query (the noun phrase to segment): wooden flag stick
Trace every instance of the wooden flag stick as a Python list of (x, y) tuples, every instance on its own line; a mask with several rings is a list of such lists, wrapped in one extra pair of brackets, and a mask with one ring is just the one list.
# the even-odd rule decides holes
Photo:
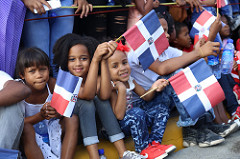
[(121, 40), (122, 36), (122, 34), (120, 37), (115, 40), (116, 43), (120, 38)]
[(141, 96), (139, 97), (142, 98), (152, 92), (156, 90), (158, 87), (153, 88), (151, 89)]

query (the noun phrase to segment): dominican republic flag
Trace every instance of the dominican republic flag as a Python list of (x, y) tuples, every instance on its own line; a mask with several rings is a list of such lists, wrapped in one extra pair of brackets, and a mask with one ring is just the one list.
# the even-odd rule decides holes
[(181, 103), (183, 104), (191, 118), (194, 120), (199, 117), (205, 112), (209, 110), (214, 106), (218, 104), (225, 99), (225, 96), (223, 91), (220, 85), (215, 77), (212, 73), (211, 69), (210, 68), (202, 58), (183, 70), (170, 78), (169, 80), (171, 84), (179, 98)]
[(165, 35), (164, 31), (160, 23), (156, 13), (153, 9), (146, 15), (141, 19), (132, 27), (123, 34), (126, 40), (133, 50), (133, 53), (138, 57), (139, 61), (145, 71), (155, 60), (156, 60), (163, 51), (167, 49), (169, 45), (168, 40)]
[(55, 108), (59, 114), (60, 114), (67, 117), (71, 117), (75, 104), (77, 100), (78, 95), (82, 81), (82, 79), (81, 77), (77, 77), (68, 72), (59, 69), (57, 80), (51, 102), (51, 106)]
[[(206, 38), (207, 36), (208, 38), (209, 32), (209, 31), (211, 24), (215, 21), (216, 17), (209, 12), (205, 10), (201, 13), (201, 14), (197, 19), (193, 25), (193, 26), (190, 32), (190, 36), (191, 38), (195, 38), (195, 36), (197, 33), (202, 35), (202, 36)], [(217, 35), (214, 41), (220, 43), (220, 47), (222, 47), (222, 41), (219, 33), (217, 33)], [(226, 24), (222, 23), (222, 27)], [(194, 41), (195, 44), (198, 41)], [(198, 39), (197, 36), (196, 39)]]
[(207, 11), (205, 9), (197, 19), (193, 25), (193, 26), (190, 32), (190, 35), (193, 39), (195, 35), (195, 34), (200, 32), (202, 34), (207, 37), (208, 37), (209, 33), (209, 29), (212, 23), (215, 21), (216, 17), (209, 12)]
[(227, 5), (228, 5), (228, 0), (217, 0), (217, 8), (221, 8)]

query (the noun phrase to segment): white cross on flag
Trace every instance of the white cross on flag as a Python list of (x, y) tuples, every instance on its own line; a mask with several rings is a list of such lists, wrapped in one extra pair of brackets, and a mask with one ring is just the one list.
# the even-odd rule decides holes
[(81, 77), (77, 77), (73, 75), (69, 72), (64, 71), (61, 69), (59, 69), (59, 70), (55, 87), (51, 102), (51, 106), (55, 108), (59, 114), (60, 114), (67, 117), (71, 117), (75, 104), (77, 100), (78, 95), (82, 81), (82, 79)]
[(210, 68), (203, 59), (200, 59), (172, 77), (169, 80), (177, 95), (183, 105), (190, 116), (193, 120), (199, 117), (205, 112), (209, 110), (213, 107), (218, 104), (225, 99), (225, 96), (223, 91), (220, 85), (215, 77), (212, 73), (211, 69)]
[(160, 23), (156, 13), (153, 9), (146, 15), (141, 19), (132, 27), (123, 34), (126, 40), (133, 50), (133, 53), (138, 57), (139, 61), (145, 71), (155, 60), (156, 60), (163, 51), (167, 49), (169, 45), (168, 40), (165, 35), (164, 31)]

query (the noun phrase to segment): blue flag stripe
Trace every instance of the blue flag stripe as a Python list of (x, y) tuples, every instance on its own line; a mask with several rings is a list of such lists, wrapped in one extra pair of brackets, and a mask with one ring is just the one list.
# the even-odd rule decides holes
[(141, 19), (143, 23), (149, 32), (151, 36), (161, 25), (158, 19), (157, 15), (153, 9), (152, 11), (151, 11)]
[(138, 57), (139, 61), (143, 68), (143, 70), (145, 70), (155, 61), (150, 50), (150, 48), (146, 49), (148, 50), (144, 50), (146, 51), (143, 53)]
[(201, 59), (191, 65), (189, 67), (195, 77), (198, 82), (199, 83), (206, 79), (212, 75), (212, 72), (210, 68), (206, 63), (205, 60)]
[(197, 94), (189, 98), (183, 102), (182, 103), (187, 111), (191, 118), (192, 119), (194, 120), (201, 116), (201, 115), (205, 113), (205, 110), (202, 103), (198, 97)]
[(76, 85), (79, 80), (79, 77), (77, 77), (68, 72), (64, 71), (60, 69), (59, 68), (58, 77), (57, 75), (57, 80), (56, 84), (61, 87), (62, 87), (69, 92), (71, 92), (72, 93), (75, 89)]
[(190, 36), (193, 40), (194, 38), (196, 33), (199, 33), (199, 31), (195, 28), (193, 26), (190, 32)]

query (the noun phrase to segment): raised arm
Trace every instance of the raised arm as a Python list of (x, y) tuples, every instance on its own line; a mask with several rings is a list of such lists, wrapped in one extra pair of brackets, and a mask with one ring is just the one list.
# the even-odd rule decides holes
[(194, 62), (201, 58), (211, 55), (217, 56), (217, 52), (219, 52), (219, 48), (220, 44), (217, 42), (211, 42), (209, 41), (199, 48), (187, 54), (184, 54), (181, 56), (169, 59), (163, 62), (161, 62), (158, 60), (157, 60), (150, 65), (149, 69), (156, 73), (160, 75), (166, 75), (171, 73), (175, 71), (180, 68), (182, 68), (193, 62)]
[(113, 41), (109, 41), (111, 42), (108, 42), (108, 54), (104, 55), (101, 61), (101, 74), (99, 86), (98, 95), (101, 98), (99, 99), (105, 100), (109, 99), (111, 95), (112, 86), (111, 83), (110, 75), (108, 66), (108, 62), (107, 61), (109, 57), (113, 54), (117, 46), (117, 43)]
[(31, 89), (23, 83), (11, 80), (10, 80), (6, 82), (3, 88), (0, 92), (0, 106), (7, 106), (18, 103), (19, 102), (23, 100), (28, 97), (31, 93)]
[(99, 45), (98, 46), (95, 52), (90, 65), (86, 79), (82, 85), (79, 92), (78, 97), (81, 99), (90, 100), (94, 99), (95, 96), (97, 91), (97, 87), (99, 64), (102, 59), (102, 55), (103, 56), (107, 54), (108, 54), (108, 43), (106, 42)]
[[(126, 89), (125, 85), (121, 82), (117, 81), (119, 82), (115, 82), (114, 90), (112, 92), (111, 97), (110, 99), (113, 111), (115, 115), (118, 120), (122, 120), (124, 118), (126, 110)], [(118, 93), (115, 92), (117, 91)]]

